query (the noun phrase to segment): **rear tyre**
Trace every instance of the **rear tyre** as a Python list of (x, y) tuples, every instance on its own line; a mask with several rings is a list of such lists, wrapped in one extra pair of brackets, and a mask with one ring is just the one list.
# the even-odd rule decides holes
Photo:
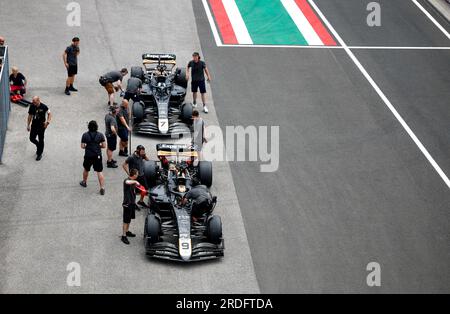
[(130, 77), (132, 77), (139, 78), (142, 82), (144, 79), (144, 72), (142, 68), (143, 67), (138, 66), (134, 66), (130, 68), (132, 69), (131, 70)]
[(151, 214), (147, 216), (145, 223), (144, 234), (146, 241), (146, 243), (150, 244), (154, 244), (160, 240), (161, 226), (159, 219), (158, 219), (155, 215)]
[(146, 178), (149, 188), (152, 187), (156, 186), (157, 176), (157, 166), (155, 161), (145, 161), (144, 166), (144, 174)]
[(144, 117), (144, 108), (143, 104), (139, 102), (135, 102), (134, 104), (133, 102), (132, 110), (133, 120), (134, 124), (137, 124), (143, 121)]
[(185, 103), (181, 105), (181, 120), (185, 123), (189, 125), (192, 124), (192, 118), (193, 108), (191, 103)]
[(186, 79), (186, 69), (184, 68), (178, 68), (176, 69), (175, 84), (182, 87), (186, 89), (188, 84), (187, 80)]
[(201, 184), (207, 186), (207, 187), (211, 187), (213, 179), (212, 167), (212, 163), (209, 161), (199, 161), (198, 166), (198, 173), (199, 179)]
[(222, 239), (222, 224), (220, 216), (214, 215), (207, 222), (207, 235), (208, 241), (214, 244), (220, 244)]

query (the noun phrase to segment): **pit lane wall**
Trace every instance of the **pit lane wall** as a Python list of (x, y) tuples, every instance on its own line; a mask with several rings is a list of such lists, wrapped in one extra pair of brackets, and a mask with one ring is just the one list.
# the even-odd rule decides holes
[(1, 164), (4, 145), (7, 129), (7, 124), (11, 107), (10, 105), (9, 82), (9, 73), (8, 50), (8, 46), (0, 46), (0, 59), (1, 64), (0, 73), (0, 162)]

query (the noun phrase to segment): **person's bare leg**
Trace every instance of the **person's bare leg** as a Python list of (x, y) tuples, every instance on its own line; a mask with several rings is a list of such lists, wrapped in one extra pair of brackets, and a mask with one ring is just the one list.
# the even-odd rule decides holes
[(112, 105), (114, 104), (115, 94), (113, 93), (111, 94), (109, 94), (109, 104)]
[(206, 103), (206, 93), (201, 93), (202, 104), (205, 105)]
[(66, 87), (69, 87), (71, 83), (71, 79), (69, 76), (66, 80)]
[(126, 236), (127, 231), (128, 233), (129, 228), (129, 224), (125, 224), (124, 222), (123, 227), (123, 236)]
[(107, 161), (110, 162), (112, 161), (113, 156), (113, 152), (111, 150), (107, 149)]
[(197, 99), (197, 95), (198, 93), (197, 92), (193, 92), (193, 103), (196, 104)]
[(101, 189), (104, 188), (104, 176), (102, 172), (98, 172), (97, 174), (99, 183)]
[(85, 182), (86, 183), (88, 178), (89, 172), (85, 170), (83, 172), (83, 182)]

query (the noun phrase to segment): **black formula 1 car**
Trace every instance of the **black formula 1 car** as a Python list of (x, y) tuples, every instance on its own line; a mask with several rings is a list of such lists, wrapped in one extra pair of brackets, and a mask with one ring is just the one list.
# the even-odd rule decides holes
[(142, 89), (139, 97), (140, 101), (133, 103), (132, 109), (133, 123), (133, 131), (137, 133), (154, 135), (169, 136), (190, 133), (189, 125), (192, 125), (192, 104), (184, 103), (187, 85), (185, 68), (176, 68), (176, 56), (173, 54), (152, 54), (148, 53), (142, 55), (143, 63), (143, 67), (137, 66), (132, 67), (130, 76), (139, 78), (143, 83)]
[[(146, 254), (151, 257), (186, 262), (220, 258), (224, 256), (224, 241), (222, 235), (222, 226), (221, 217), (213, 214), (217, 198), (211, 195), (208, 188), (212, 185), (212, 167), (210, 162), (204, 161), (197, 162), (198, 154), (195, 148), (189, 145), (169, 144), (157, 144), (159, 162), (149, 161), (145, 163), (145, 173), (150, 187), (148, 192), (150, 201), (149, 208), (144, 227), (144, 241)], [(202, 191), (202, 196), (188, 198), (188, 192), (194, 193), (195, 189)]]

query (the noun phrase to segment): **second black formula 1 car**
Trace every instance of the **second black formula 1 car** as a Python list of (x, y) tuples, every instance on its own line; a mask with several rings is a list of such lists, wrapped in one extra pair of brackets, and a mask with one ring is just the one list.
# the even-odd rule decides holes
[(192, 104), (184, 103), (187, 85), (186, 76), (186, 69), (182, 68), (176, 68), (176, 56), (173, 54), (153, 54), (147, 53), (142, 56), (143, 62), (143, 67), (136, 66), (131, 68), (131, 76), (139, 78), (143, 83), (139, 102), (135, 102), (132, 107), (133, 123), (133, 131), (137, 133), (155, 135), (169, 136), (190, 133), (189, 125), (192, 123)]
[(150, 186), (149, 192), (150, 206), (145, 222), (144, 231), (144, 242), (147, 255), (151, 257), (186, 262), (220, 258), (224, 255), (224, 241), (222, 235), (222, 224), (220, 216), (212, 214), (218, 199), (210, 193), (209, 188), (212, 183), (212, 168), (210, 162), (200, 161), (195, 165), (198, 154), (195, 148), (187, 145), (157, 144), (159, 162), (151, 161), (145, 163), (145, 173)]

